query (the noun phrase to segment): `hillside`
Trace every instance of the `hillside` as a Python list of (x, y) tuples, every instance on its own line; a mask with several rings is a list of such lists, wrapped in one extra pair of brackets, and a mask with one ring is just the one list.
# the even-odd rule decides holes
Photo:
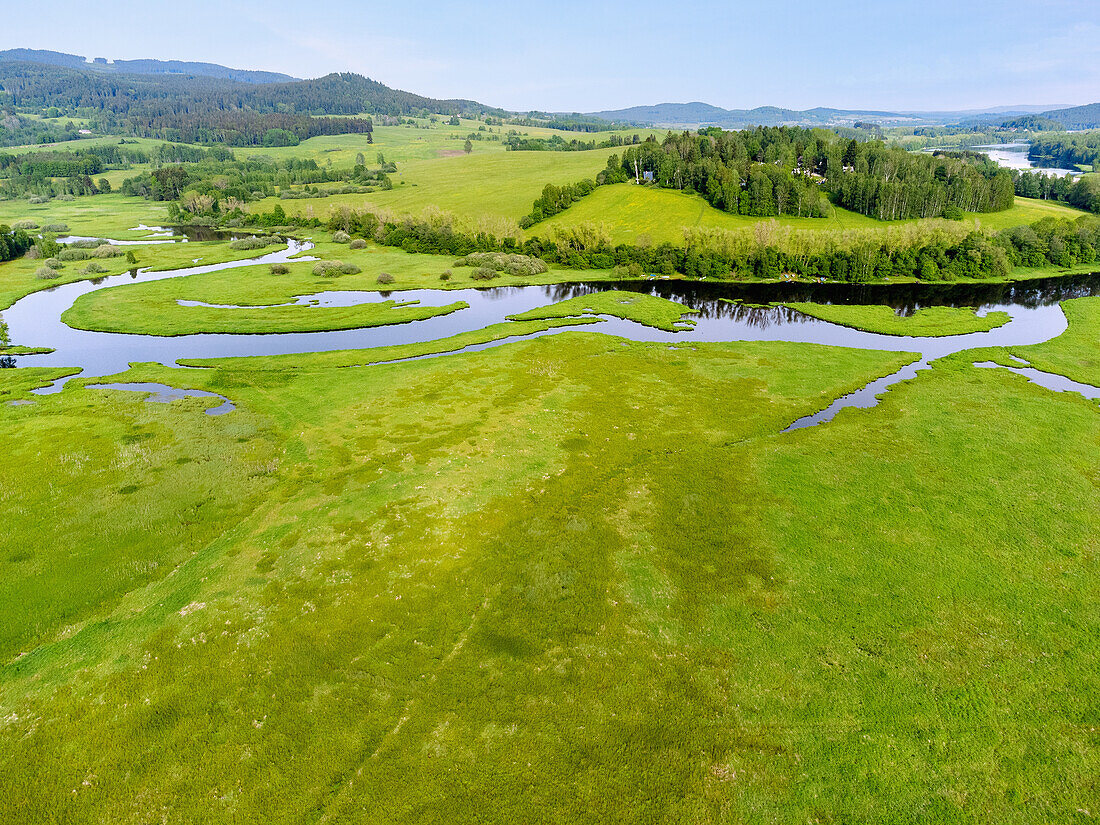
[(237, 69), (210, 63), (173, 60), (144, 59), (118, 60), (108, 63), (105, 58), (97, 58), (91, 63), (83, 56), (52, 51), (19, 48), (0, 51), (0, 61), (19, 61), (101, 72), (140, 75), (154, 75), (171, 74), (218, 78), (248, 83), (274, 83), (297, 80), (292, 76), (275, 72)]
[(501, 110), (470, 100), (438, 100), (391, 88), (359, 74), (337, 73), (310, 80), (259, 81), (256, 76), (285, 77), (266, 73), (250, 73), (211, 64), (143, 60), (119, 62), (125, 70), (104, 71), (103, 64), (85, 64), (79, 56), (27, 50), (14, 50), (0, 53), (0, 89), (7, 93), (16, 107), (34, 108), (51, 106), (128, 114), (137, 107), (144, 118), (165, 111), (195, 111), (195, 104), (224, 111), (241, 110), (319, 115), (351, 115), (365, 113), (399, 116), (425, 111), (462, 114), (473, 113), (506, 114)]
[(1056, 121), (1070, 130), (1100, 128), (1100, 102), (1091, 104), (1044, 112), (1042, 117)]

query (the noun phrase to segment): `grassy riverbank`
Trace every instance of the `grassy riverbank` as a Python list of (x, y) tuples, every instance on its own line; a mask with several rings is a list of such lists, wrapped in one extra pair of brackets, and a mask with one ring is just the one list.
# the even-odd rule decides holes
[(922, 308), (909, 315), (898, 315), (893, 308), (886, 306), (868, 306), (812, 303), (808, 302), (785, 302), (783, 305), (807, 315), (836, 324), (869, 332), (891, 335), (927, 337), (932, 336), (945, 336), (987, 331), (1005, 325), (1011, 317), (1003, 311), (991, 312), (979, 317), (972, 308), (938, 306)]

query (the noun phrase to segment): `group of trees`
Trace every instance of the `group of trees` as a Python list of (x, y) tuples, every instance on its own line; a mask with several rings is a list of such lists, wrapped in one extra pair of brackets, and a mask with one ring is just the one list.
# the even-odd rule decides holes
[(521, 136), (516, 130), (509, 130), (503, 140), (503, 144), (508, 151), (587, 151), (596, 149), (613, 148), (630, 145), (638, 145), (641, 141), (640, 135), (636, 134), (629, 138), (614, 134), (610, 135), (608, 139), (601, 141), (592, 140), (588, 141), (573, 139), (566, 141), (561, 135), (554, 135), (548, 138), (533, 138), (525, 135)]
[(24, 230), (12, 230), (8, 225), (0, 225), (0, 262), (12, 260), (23, 256), (35, 242)]
[(951, 153), (915, 154), (877, 142), (860, 144), (852, 140), (838, 158), (834, 149), (824, 159), (826, 185), (836, 204), (880, 220), (893, 220), (942, 216), (961, 217), (960, 212), (994, 212), (1011, 208), (1015, 201), (1012, 174), (986, 157)]
[[(963, 212), (991, 212), (1012, 207), (1014, 192), (1012, 175), (984, 156), (963, 154), (916, 155), (878, 141), (841, 140), (835, 133), (792, 127), (763, 127), (737, 132), (712, 127), (694, 133), (668, 134), (661, 143), (651, 137), (626, 149), (621, 158), (613, 155), (595, 185), (631, 181), (697, 193), (715, 208), (731, 213), (759, 217), (779, 216), (820, 217), (828, 215), (830, 198), (838, 205), (880, 220), (947, 216), (960, 218)], [(596, 187), (583, 183), (570, 187), (548, 187), (521, 223), (526, 227), (555, 214)]]
[(397, 170), (394, 164), (387, 164), (379, 154), (380, 169), (368, 169), (361, 152), (351, 169), (322, 166), (312, 159), (291, 158), (279, 160), (263, 156), (251, 156), (244, 160), (234, 159), (230, 152), (228, 159), (220, 159), (223, 155), (211, 151), (195, 162), (170, 164), (124, 181), (120, 189), (121, 193), (162, 201), (175, 201), (188, 192), (203, 198), (183, 205), (186, 211), (194, 213), (193, 205), (202, 203), (201, 213), (217, 214), (222, 211), (231, 211), (241, 204), (271, 196), (295, 186), (342, 182), (362, 186), (376, 185), (385, 188), (393, 187), (387, 175)]
[(1074, 177), (1049, 175), (1039, 171), (1017, 172), (1014, 178), (1015, 192), (1019, 196), (1061, 201), (1077, 208), (1100, 214), (1100, 178), (1093, 176)]

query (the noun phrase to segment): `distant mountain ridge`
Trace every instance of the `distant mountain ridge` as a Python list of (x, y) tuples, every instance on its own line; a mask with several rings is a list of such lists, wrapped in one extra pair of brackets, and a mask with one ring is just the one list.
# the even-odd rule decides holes
[(139, 75), (178, 75), (208, 77), (255, 84), (290, 82), (299, 79), (289, 75), (274, 72), (238, 69), (211, 63), (170, 60), (146, 59), (118, 60), (108, 63), (103, 57), (90, 62), (83, 56), (52, 51), (18, 48), (0, 51), (0, 60), (31, 62), (81, 70), (91, 70), (106, 73), (121, 73)]
[(1100, 102), (1085, 105), (1053, 110), (1042, 112), (1040, 116), (1061, 123), (1066, 129), (1075, 130), (1100, 128)]
[(1029, 105), (993, 107), (985, 110), (947, 111), (932, 112), (910, 111), (855, 110), (820, 107), (804, 110), (796, 110), (772, 106), (764, 106), (751, 109), (726, 109), (701, 102), (666, 103), (589, 113), (585, 116), (606, 120), (682, 128), (712, 126), (731, 128), (786, 125), (831, 127), (852, 125), (857, 122), (873, 122), (883, 126), (926, 125), (967, 122), (994, 122), (1012, 117), (1039, 113), (1050, 107)]

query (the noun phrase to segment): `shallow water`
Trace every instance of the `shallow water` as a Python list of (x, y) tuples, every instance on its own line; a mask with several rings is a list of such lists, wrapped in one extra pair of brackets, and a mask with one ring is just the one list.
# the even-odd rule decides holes
[(186, 397), (205, 397), (221, 399), (223, 403), (214, 407), (208, 408), (205, 413), (211, 416), (223, 415), (234, 410), (235, 406), (229, 399), (215, 393), (198, 390), (185, 390), (154, 382), (120, 382), (112, 383), (87, 384), (86, 388), (148, 393), (147, 402), (158, 403), (169, 403), (170, 401)]
[[(842, 408), (874, 406), (877, 396), (894, 383), (912, 377), (936, 358), (975, 347), (1028, 345), (1048, 340), (1064, 332), (1068, 324), (1058, 302), (1075, 296), (1100, 295), (1100, 275), (1038, 280), (1014, 284), (962, 285), (735, 284), (714, 282), (659, 281), (616, 283), (609, 282), (497, 288), (371, 292), (337, 290), (296, 298), (294, 305), (347, 306), (389, 299), (437, 307), (465, 300), (470, 308), (421, 321), (370, 328), (324, 332), (269, 334), (205, 334), (168, 337), (75, 330), (60, 322), (61, 315), (79, 296), (116, 285), (154, 281), (239, 267), (284, 262), (313, 245), (293, 240), (285, 248), (250, 259), (162, 272), (138, 272), (61, 285), (26, 296), (4, 312), (13, 345), (54, 347), (52, 354), (17, 357), (18, 366), (80, 366), (82, 377), (112, 375), (126, 370), (132, 362), (156, 362), (171, 366), (179, 359), (289, 354), (366, 348), (436, 340), (506, 321), (508, 316), (570, 298), (612, 289), (659, 295), (699, 311), (688, 316), (695, 324), (678, 332), (667, 332), (613, 317), (583, 328), (633, 340), (672, 343), (743, 341), (784, 341), (920, 354), (920, 361), (875, 382), (790, 426), (794, 429), (827, 421)], [(832, 324), (783, 307), (757, 306), (775, 301), (812, 301), (826, 303), (887, 304), (903, 315), (929, 305), (971, 306), (981, 312), (1006, 311), (1012, 320), (991, 331), (935, 338), (879, 335)], [(466, 347), (463, 352), (483, 350), (505, 342), (499, 341)], [(59, 392), (63, 380), (39, 392)], [(508, 340), (559, 333), (555, 329)]]

